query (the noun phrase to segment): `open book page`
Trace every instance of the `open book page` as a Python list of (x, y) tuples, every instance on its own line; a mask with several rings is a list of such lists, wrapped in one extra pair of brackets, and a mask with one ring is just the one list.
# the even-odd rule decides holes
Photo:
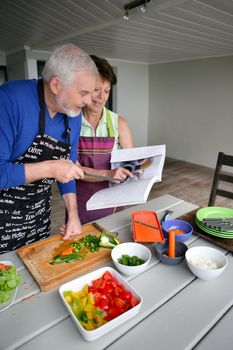
[(145, 203), (152, 187), (155, 182), (161, 181), (163, 168), (165, 159), (165, 145), (161, 145), (157, 146), (152, 146), (135, 148), (118, 150), (112, 152), (111, 161), (111, 166), (113, 169), (120, 166), (125, 167), (133, 173), (133, 178), (128, 178), (125, 182), (118, 184), (110, 183), (110, 187), (99, 191), (92, 196), (87, 203), (87, 210), (101, 209), (127, 205), (132, 205), (141, 203)]

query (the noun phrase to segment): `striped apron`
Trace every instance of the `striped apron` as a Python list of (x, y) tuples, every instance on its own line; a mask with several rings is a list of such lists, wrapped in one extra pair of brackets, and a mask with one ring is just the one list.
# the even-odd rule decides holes
[[(78, 149), (79, 155), (79, 161), (82, 166), (88, 167), (96, 169), (105, 169), (110, 170), (111, 166), (110, 162), (112, 149), (113, 149), (115, 141), (115, 134), (109, 110), (106, 109), (106, 113), (108, 133), (108, 137), (90, 137), (80, 136), (79, 141)], [(109, 181), (95, 182), (91, 182), (77, 181), (76, 184), (77, 197), (78, 209), (79, 216), (82, 224), (84, 224), (112, 214), (123, 209), (123, 207), (102, 209), (86, 211), (86, 204), (92, 195), (98, 191), (109, 187)]]

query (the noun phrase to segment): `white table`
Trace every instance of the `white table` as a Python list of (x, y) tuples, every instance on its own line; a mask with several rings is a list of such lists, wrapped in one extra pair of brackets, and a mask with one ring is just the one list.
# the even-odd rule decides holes
[[(153, 251), (151, 264), (146, 271), (135, 277), (127, 278), (142, 296), (144, 301), (139, 313), (134, 317), (106, 335), (93, 342), (88, 342), (83, 339), (68, 314), (60, 299), (57, 288), (50, 292), (40, 292), (39, 288), (14, 251), (1, 256), (1, 260), (9, 260), (13, 261), (22, 275), (22, 279), (14, 306), (0, 313), (0, 350), (14, 349), (27, 350), (55, 349), (70, 350), (92, 350), (105, 349), (116, 350), (120, 349), (149, 350), (155, 349), (176, 350), (191, 349), (195, 348), (199, 350), (228, 349), (233, 349), (233, 334), (232, 330), (233, 312), (233, 255), (219, 248), (228, 255), (228, 266), (224, 272), (218, 279), (206, 282), (198, 279), (190, 272), (185, 262), (175, 266), (166, 265), (159, 263)], [(132, 240), (130, 224), (132, 210), (146, 209), (155, 210), (160, 218), (166, 208), (174, 211), (173, 217), (177, 217), (198, 208), (194, 205), (169, 195), (164, 195), (145, 204), (131, 208), (100, 220), (99, 224), (113, 231), (118, 231), (123, 240)], [(190, 246), (203, 245), (214, 246), (209, 242), (204, 240), (194, 234), (187, 243)]]

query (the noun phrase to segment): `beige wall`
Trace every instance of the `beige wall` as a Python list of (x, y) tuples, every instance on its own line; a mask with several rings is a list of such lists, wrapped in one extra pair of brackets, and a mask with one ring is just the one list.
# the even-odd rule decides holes
[(233, 57), (218, 58), (153, 65), (149, 65), (149, 106), (148, 145), (164, 143), (167, 145), (167, 155), (175, 158), (212, 167), (214, 168), (218, 152), (221, 151), (228, 153), (233, 154)]
[(114, 106), (115, 111), (124, 116), (127, 120), (132, 131), (135, 146), (138, 147), (147, 145), (148, 139), (148, 65), (139, 63), (114, 60), (108, 60), (116, 70), (118, 79), (116, 93), (116, 106)]

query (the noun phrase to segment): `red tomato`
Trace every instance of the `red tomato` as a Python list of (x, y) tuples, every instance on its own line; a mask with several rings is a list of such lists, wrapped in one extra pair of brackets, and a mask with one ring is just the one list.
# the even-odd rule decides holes
[(132, 308), (133, 307), (137, 305), (139, 303), (137, 299), (133, 296), (132, 297), (130, 303)]
[(8, 270), (12, 267), (9, 265), (5, 265), (1, 263), (0, 264), (0, 270), (5, 270), (3, 269)]
[(120, 312), (121, 313), (123, 313), (125, 310), (126, 305), (125, 301), (118, 297), (115, 297), (114, 301), (115, 303), (115, 305)]
[(120, 315), (121, 314), (117, 307), (111, 306), (113, 307), (110, 307), (108, 311), (108, 315), (112, 317), (113, 318), (114, 318)]
[(125, 291), (124, 294), (124, 298), (122, 298), (128, 301), (130, 301), (132, 297), (132, 293), (129, 291)]
[(114, 289), (115, 295), (120, 297), (123, 291), (122, 287), (119, 285), (117, 287), (116, 285), (115, 291)]
[(117, 288), (115, 287), (119, 284), (118, 283), (114, 278), (111, 280), (111, 284), (113, 288)]
[(88, 293), (90, 293), (90, 292), (94, 294), (96, 294), (97, 291), (96, 288), (95, 288), (92, 286), (88, 286)]
[(93, 287), (97, 289), (97, 290), (99, 289), (103, 289), (105, 287), (106, 283), (106, 281), (102, 278), (100, 278), (92, 281), (93, 285)]
[(113, 292), (114, 290), (114, 289), (111, 284), (106, 284), (105, 288), (103, 289), (102, 290), (102, 294), (107, 295)]
[(103, 275), (102, 277), (103, 279), (108, 281), (113, 279), (113, 277), (110, 272), (106, 271)]
[(109, 309), (109, 305), (107, 299), (101, 298), (103, 299), (100, 299), (97, 306), (103, 310), (105, 310), (105, 311)]

